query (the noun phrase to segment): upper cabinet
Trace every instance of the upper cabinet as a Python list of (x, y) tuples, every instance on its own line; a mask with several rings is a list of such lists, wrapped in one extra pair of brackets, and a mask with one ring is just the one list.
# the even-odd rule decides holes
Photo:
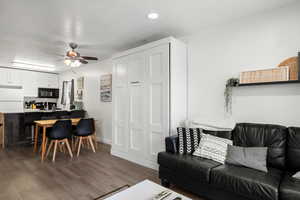
[(59, 88), (58, 78), (57, 74), (39, 72), (23, 70), (18, 69), (6, 68), (0, 68), (0, 86), (5, 87), (22, 87), (24, 96), (33, 97), (37, 97), (38, 95), (38, 88)]
[(22, 86), (22, 76), (20, 72), (20, 70), (10, 69), (4, 68), (0, 68), (0, 85), (5, 86)]
[(23, 74), (24, 75), (23, 82), (24, 96), (35, 97), (39, 96), (38, 95), (38, 88), (58, 88), (58, 75), (56, 74), (44, 73), (29, 71), (24, 71)]
[(23, 77), (23, 90), (24, 96), (31, 97), (37, 97), (38, 95), (38, 74), (37, 72), (29, 71), (22, 71)]
[(38, 82), (39, 86), (37, 87), (42, 88), (59, 88), (58, 81), (58, 76), (57, 74), (43, 73), (38, 73)]

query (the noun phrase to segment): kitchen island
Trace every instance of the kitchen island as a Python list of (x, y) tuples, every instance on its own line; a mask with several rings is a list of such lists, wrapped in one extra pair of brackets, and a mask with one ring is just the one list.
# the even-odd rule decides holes
[(4, 133), (5, 147), (11, 147), (21, 145), (27, 145), (32, 144), (33, 135), (34, 127), (34, 121), (39, 120), (50, 118), (62, 119), (73, 118), (84, 118), (86, 113), (84, 110), (70, 110), (72, 111), (66, 110), (51, 111), (39, 110), (29, 110), (27, 109), (22, 112), (14, 113), (4, 113)]

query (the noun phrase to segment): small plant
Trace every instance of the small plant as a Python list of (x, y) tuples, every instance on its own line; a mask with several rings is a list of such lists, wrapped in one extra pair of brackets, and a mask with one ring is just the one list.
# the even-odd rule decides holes
[(225, 89), (224, 93), (225, 101), (225, 109), (227, 113), (231, 113), (232, 111), (232, 93), (233, 87), (236, 87), (239, 83), (239, 79), (237, 78), (231, 78), (227, 80)]

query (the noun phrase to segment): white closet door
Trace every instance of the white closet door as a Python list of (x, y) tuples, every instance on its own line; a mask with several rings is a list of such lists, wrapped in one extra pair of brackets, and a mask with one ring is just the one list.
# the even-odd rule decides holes
[(147, 140), (147, 154), (149, 160), (156, 163), (157, 157), (157, 153), (164, 150), (164, 138), (169, 135), (169, 45), (165, 44), (151, 49), (146, 51), (147, 85), (147, 104), (148, 102), (147, 110), (147, 133), (148, 131), (146, 142)]
[(115, 150), (126, 152), (127, 151), (128, 117), (128, 90), (127, 77), (128, 59), (124, 58), (125, 59), (120, 59), (116, 61), (114, 69), (113, 82), (113, 89), (114, 87), (113, 96), (114, 105), (113, 108), (113, 138), (112, 136), (113, 141), (112, 142)]
[(142, 53), (138, 53), (130, 56), (130, 64), (128, 67), (128, 76), (129, 98), (129, 125), (128, 146), (128, 150), (130, 154), (138, 159), (145, 155), (146, 148), (145, 147), (145, 114), (146, 108), (145, 97), (146, 93), (145, 88), (145, 55)]

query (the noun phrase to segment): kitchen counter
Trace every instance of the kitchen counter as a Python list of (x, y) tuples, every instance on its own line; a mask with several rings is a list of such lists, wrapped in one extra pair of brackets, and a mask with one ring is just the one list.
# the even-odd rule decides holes
[(44, 119), (49, 117), (57, 119), (78, 118), (84, 118), (86, 113), (84, 110), (58, 110), (54, 111), (50, 110), (50, 111), (45, 110), (33, 109), (24, 109), (23, 112), (13, 113), (4, 113), (5, 127), (5, 141), (6, 147), (10, 147), (19, 145), (24, 144), (31, 144), (32, 140), (32, 135), (33, 131), (34, 121)]
[(23, 111), (24, 113), (39, 112), (46, 113), (61, 112), (68, 112), (77, 111), (81, 111), (79, 110), (53, 110), (55, 111), (51, 110), (47, 110), (33, 109), (24, 109)]

